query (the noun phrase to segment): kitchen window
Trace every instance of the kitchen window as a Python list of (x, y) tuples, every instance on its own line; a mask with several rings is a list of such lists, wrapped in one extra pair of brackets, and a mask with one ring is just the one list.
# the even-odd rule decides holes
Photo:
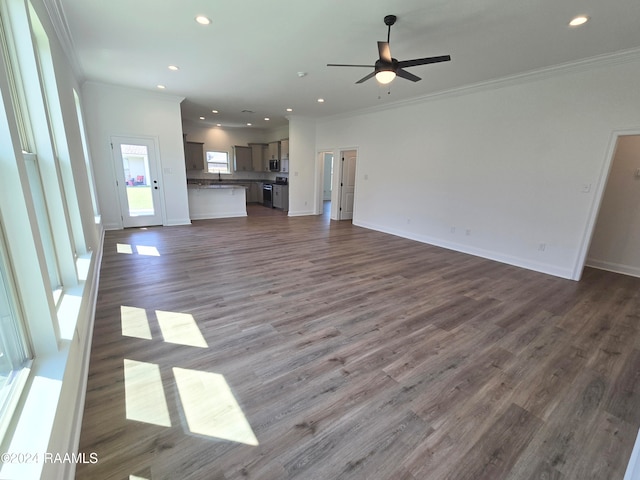
[(229, 156), (228, 152), (224, 151), (207, 151), (206, 153), (207, 173), (222, 173), (227, 174), (231, 173), (230, 169), (229, 160)]

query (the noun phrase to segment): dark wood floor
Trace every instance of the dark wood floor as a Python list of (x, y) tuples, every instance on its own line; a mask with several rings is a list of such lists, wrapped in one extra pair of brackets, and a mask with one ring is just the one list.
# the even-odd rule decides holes
[[(188, 226), (111, 231), (106, 234), (80, 452), (97, 452), (99, 463), (78, 465), (77, 479), (212, 479), (340, 479), (449, 480), (622, 479), (640, 422), (640, 280), (588, 268), (581, 282), (569, 281), (422, 244), (319, 217), (250, 216), (246, 218), (200, 221)], [(117, 244), (130, 245), (132, 253), (118, 253)]]

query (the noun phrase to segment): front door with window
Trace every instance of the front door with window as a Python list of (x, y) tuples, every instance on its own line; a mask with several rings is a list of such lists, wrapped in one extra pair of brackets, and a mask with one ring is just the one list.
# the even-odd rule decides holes
[(115, 166), (123, 227), (136, 227), (158, 225), (163, 225), (160, 191), (160, 183), (158, 173), (159, 168), (154, 139), (118, 137), (112, 137), (111, 141)]

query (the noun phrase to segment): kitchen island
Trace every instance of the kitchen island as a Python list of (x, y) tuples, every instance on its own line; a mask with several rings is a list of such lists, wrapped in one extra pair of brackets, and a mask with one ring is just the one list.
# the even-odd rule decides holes
[(242, 185), (224, 184), (200, 184), (188, 183), (188, 195), (189, 211), (191, 220), (195, 220), (219, 218), (240, 217), (247, 216), (246, 205), (246, 186)]

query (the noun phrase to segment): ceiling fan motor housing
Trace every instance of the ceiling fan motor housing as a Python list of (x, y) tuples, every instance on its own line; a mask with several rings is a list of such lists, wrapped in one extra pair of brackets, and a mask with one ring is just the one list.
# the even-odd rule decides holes
[(398, 67), (398, 61), (394, 58), (392, 58), (392, 62), (390, 63), (385, 61), (381, 59), (378, 59), (375, 63), (374, 68), (376, 73), (382, 71), (391, 71), (396, 72), (396, 71)]

